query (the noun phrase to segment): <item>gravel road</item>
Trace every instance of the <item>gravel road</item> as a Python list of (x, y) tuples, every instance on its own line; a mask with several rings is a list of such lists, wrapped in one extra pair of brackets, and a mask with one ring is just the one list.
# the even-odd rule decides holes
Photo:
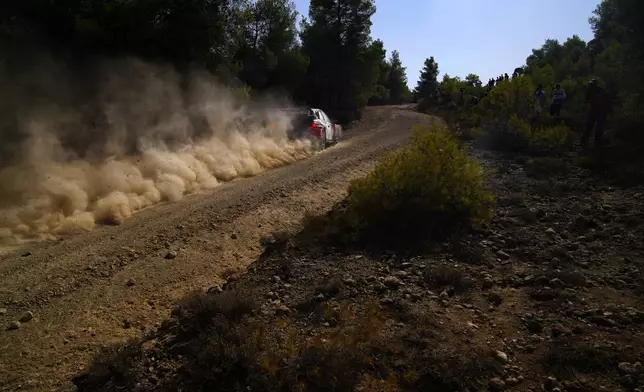
[[(342, 142), (308, 159), (252, 177), (224, 184), (209, 192), (190, 196), (178, 202), (162, 204), (139, 212), (119, 226), (104, 226), (90, 232), (52, 242), (43, 242), (4, 252), (0, 256), (0, 323), (4, 324), (0, 334), (0, 390), (59, 390), (102, 346), (132, 338), (154, 327), (167, 317), (175, 301), (194, 290), (204, 290), (222, 282), (225, 278), (249, 265), (261, 252), (260, 239), (273, 232), (295, 230), (306, 213), (322, 213), (343, 197), (349, 181), (368, 172), (384, 152), (395, 148), (408, 140), (411, 126), (426, 118), (406, 107), (368, 108), (361, 124), (347, 132)], [(12, 322), (20, 319), (28, 311), (34, 316), (14, 330), (5, 330)]]

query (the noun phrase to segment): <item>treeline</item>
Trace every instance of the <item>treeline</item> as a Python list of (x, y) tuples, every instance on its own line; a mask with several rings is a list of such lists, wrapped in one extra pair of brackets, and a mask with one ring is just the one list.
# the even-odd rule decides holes
[(25, 0), (18, 2), (4, 2), (0, 7), (0, 49), (4, 55), (4, 72), (19, 72), (30, 55), (45, 52), (77, 65), (96, 58), (134, 56), (148, 61), (174, 65), (179, 71), (186, 71), (195, 66), (208, 68), (222, 83), (242, 89), (250, 95), (268, 91), (286, 94), (296, 101), (324, 108), (339, 121), (348, 122), (359, 118), (367, 101), (376, 104), (400, 103), (410, 99), (404, 68), (395, 50), (387, 60), (383, 42), (371, 39), (371, 18), (376, 11), (373, 0), (311, 0), (308, 18), (303, 18), (298, 28), (299, 16), (291, 0), (67, 0), (61, 1)]
[[(438, 66), (432, 58), (427, 60), (415, 93), (422, 107), (458, 105), (460, 99), (462, 104), (480, 104), (481, 108), (474, 114), (500, 117), (510, 113), (535, 127), (548, 123), (547, 115), (535, 119), (534, 106), (537, 87), (542, 86), (546, 96), (546, 106), (550, 103), (552, 91), (557, 83), (567, 94), (560, 119), (574, 131), (581, 131), (586, 125), (588, 110), (587, 94), (590, 80), (595, 79), (608, 96), (609, 106), (608, 128), (614, 131), (613, 135), (623, 140), (644, 140), (641, 130), (644, 125), (644, 2), (637, 0), (603, 0), (589, 19), (594, 35), (588, 43), (575, 34), (562, 43), (553, 39), (547, 39), (541, 48), (533, 49), (525, 64), (513, 70), (506, 70), (512, 75), (505, 86), (506, 79), (502, 80), (500, 91), (493, 93), (487, 82), (481, 83), (477, 74), (470, 74), (464, 79), (444, 75), (441, 81), (437, 80)], [(482, 126), (479, 118), (474, 121), (476, 126)], [(494, 109), (495, 113), (491, 113), (485, 108)], [(461, 99), (461, 88), (465, 99)]]

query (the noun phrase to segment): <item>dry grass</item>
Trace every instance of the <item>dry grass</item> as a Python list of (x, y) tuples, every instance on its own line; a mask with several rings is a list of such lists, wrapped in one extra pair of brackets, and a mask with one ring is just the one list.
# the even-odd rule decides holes
[(329, 302), (321, 307), (321, 317), (332, 326), (308, 332), (300, 327), (296, 317), (281, 317), (264, 320), (252, 316), (255, 307), (238, 293), (226, 292), (220, 295), (196, 295), (182, 302), (172, 322), (167, 322), (152, 348), (144, 349), (142, 341), (134, 341), (117, 348), (112, 348), (96, 358), (86, 372), (74, 380), (80, 391), (121, 391), (183, 390), (200, 391), (220, 390), (233, 391), (323, 391), (352, 391), (360, 386), (366, 391), (425, 390), (457, 391), (480, 388), (489, 374), (497, 369), (486, 355), (471, 350), (465, 351), (444, 345), (431, 330), (431, 324), (423, 323), (392, 334), (387, 322), (390, 316), (375, 301), (358, 308), (355, 304)]
[(428, 266), (424, 273), (424, 278), (426, 283), (430, 289), (448, 289), (456, 294), (460, 294), (468, 291), (474, 288), (474, 281), (469, 277), (460, 269), (446, 265)]

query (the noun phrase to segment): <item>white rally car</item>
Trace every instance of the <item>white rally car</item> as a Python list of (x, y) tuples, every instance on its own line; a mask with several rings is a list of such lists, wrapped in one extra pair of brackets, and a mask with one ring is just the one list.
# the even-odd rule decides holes
[(286, 113), (291, 119), (291, 128), (288, 136), (293, 139), (307, 138), (311, 140), (314, 146), (318, 150), (324, 150), (328, 145), (338, 143), (342, 137), (343, 129), (341, 125), (332, 122), (328, 116), (323, 110), (315, 108), (296, 108), (292, 109), (277, 109)]

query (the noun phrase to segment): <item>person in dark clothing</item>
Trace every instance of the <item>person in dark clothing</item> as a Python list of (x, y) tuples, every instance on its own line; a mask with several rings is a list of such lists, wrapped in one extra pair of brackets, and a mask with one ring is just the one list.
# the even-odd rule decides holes
[(597, 81), (594, 79), (589, 82), (586, 99), (589, 105), (589, 108), (586, 127), (581, 139), (581, 146), (586, 147), (591, 134), (594, 131), (595, 146), (601, 146), (605, 144), (605, 141), (603, 137), (604, 129), (609, 109), (610, 103), (608, 95), (605, 89), (598, 85)]
[(564, 101), (565, 101), (566, 97), (565, 91), (562, 89), (560, 84), (556, 84), (554, 89), (551, 94), (552, 98), (550, 109), (550, 116), (560, 116)]
[(543, 105), (544, 105), (546, 95), (541, 84), (539, 84), (536, 89), (534, 93), (537, 103), (537, 109), (539, 113), (541, 113)]
[(464, 93), (465, 93), (465, 89), (461, 87), (459, 90), (459, 94), (458, 105), (460, 106), (464, 106), (465, 102)]
[(509, 76), (506, 72), (504, 75), (504, 80), (507, 81), (509, 80)]

